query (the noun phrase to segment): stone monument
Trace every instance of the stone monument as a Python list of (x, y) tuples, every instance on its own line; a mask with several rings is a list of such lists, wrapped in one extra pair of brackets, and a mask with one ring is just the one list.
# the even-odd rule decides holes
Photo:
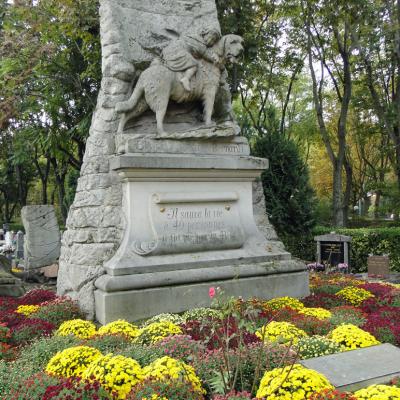
[(24, 264), (25, 270), (30, 270), (40, 268), (54, 263), (59, 258), (60, 252), (60, 232), (54, 208), (52, 205), (32, 205), (23, 207), (21, 211), (22, 220), (26, 234), (24, 240)]
[(238, 62), (244, 45), (241, 37), (234, 35), (221, 35), (214, 0), (102, 0), (100, 6), (103, 79), (96, 109), (93, 119), (75, 199), (68, 216), (67, 230), (63, 236), (58, 281), (58, 292), (76, 298), (88, 315), (106, 323), (118, 318), (141, 319), (163, 312), (178, 312), (210, 303), (207, 295), (209, 286), (221, 286), (230, 294), (247, 298), (254, 296), (269, 298), (282, 295), (302, 296), (308, 294), (308, 276), (303, 263), (293, 260), (277, 237), (267, 218), (261, 184), (258, 178), (268, 164), (267, 160), (250, 157), (248, 141), (241, 136), (233, 115), (225, 65)]

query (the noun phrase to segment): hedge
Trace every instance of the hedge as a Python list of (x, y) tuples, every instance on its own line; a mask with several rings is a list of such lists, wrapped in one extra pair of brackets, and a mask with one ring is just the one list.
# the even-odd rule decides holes
[(315, 261), (316, 253), (316, 243), (314, 240), (314, 236), (330, 233), (333, 229), (336, 233), (351, 236), (352, 240), (350, 247), (350, 263), (352, 272), (367, 272), (367, 259), (369, 254), (378, 255), (388, 254), (390, 259), (390, 267), (392, 272), (400, 272), (400, 227), (384, 228), (366, 228), (352, 229), (325, 227), (319, 227), (314, 229), (311, 235), (281, 237), (287, 248), (295, 257), (297, 257), (308, 262)]

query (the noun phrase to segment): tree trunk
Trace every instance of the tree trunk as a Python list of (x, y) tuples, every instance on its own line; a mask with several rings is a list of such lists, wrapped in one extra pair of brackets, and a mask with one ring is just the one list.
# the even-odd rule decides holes
[(343, 165), (337, 161), (334, 165), (333, 178), (333, 196), (332, 200), (333, 212), (333, 222), (334, 226), (340, 227), (344, 226), (343, 199), (342, 184), (342, 171)]
[(346, 183), (344, 197), (343, 211), (344, 217), (344, 225), (347, 226), (351, 203), (351, 198), (353, 183), (353, 170), (351, 165), (349, 161), (346, 156), (344, 166), (346, 174)]
[(59, 205), (63, 222), (65, 223), (68, 215), (68, 210), (65, 205), (65, 182), (66, 170), (66, 166), (61, 164), (57, 161), (53, 156), (50, 160), (53, 167), (56, 184), (58, 193), (59, 201)]

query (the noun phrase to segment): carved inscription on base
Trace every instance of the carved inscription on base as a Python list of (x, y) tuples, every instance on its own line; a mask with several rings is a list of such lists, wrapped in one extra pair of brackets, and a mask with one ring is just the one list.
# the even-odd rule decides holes
[(245, 238), (239, 215), (237, 203), (237, 195), (233, 193), (192, 193), (184, 194), (165, 193), (154, 195), (150, 207), (150, 212), (152, 229), (155, 235), (153, 242), (135, 242), (135, 251), (140, 255), (154, 254), (166, 254), (192, 252), (239, 248), (244, 244)]

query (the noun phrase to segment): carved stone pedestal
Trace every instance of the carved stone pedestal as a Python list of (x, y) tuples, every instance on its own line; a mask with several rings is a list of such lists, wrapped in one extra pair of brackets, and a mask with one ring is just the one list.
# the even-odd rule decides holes
[[(253, 217), (252, 183), (268, 165), (267, 160), (246, 156), (157, 153), (133, 153), (114, 157), (110, 167), (119, 174), (123, 185), (123, 207), (126, 218), (126, 226), (123, 241), (115, 254), (105, 265), (106, 274), (98, 278), (95, 283), (96, 318), (103, 324), (119, 318), (137, 320), (164, 312), (179, 312), (190, 308), (209, 305), (208, 290), (209, 286), (221, 286), (227, 293), (245, 298), (254, 297), (269, 298), (283, 295), (303, 296), (308, 294), (308, 276), (302, 263), (292, 260), (290, 255), (273, 241), (267, 241), (258, 229)], [(218, 153), (217, 148), (222, 149), (226, 144), (218, 143), (213, 151)]]

